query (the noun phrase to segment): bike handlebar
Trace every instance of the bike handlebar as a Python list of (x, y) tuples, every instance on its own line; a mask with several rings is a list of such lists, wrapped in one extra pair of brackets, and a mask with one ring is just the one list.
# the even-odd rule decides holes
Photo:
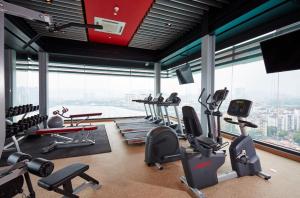
[(244, 126), (252, 128), (256, 128), (258, 127), (257, 125), (253, 123), (248, 121), (242, 120), (239, 119), (237, 122), (232, 120), (232, 118), (224, 118), (225, 121), (229, 123), (238, 125), (240, 124), (244, 124)]

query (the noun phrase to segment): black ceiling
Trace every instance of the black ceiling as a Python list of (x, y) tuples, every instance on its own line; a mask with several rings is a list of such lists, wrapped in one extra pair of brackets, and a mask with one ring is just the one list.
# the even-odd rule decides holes
[[(38, 47), (45, 51), (49, 52), (53, 60), (58, 60), (62, 62), (88, 62), (98, 64), (106, 63), (106, 65), (122, 65), (126, 67), (135, 65), (137, 67), (144, 67), (146, 63), (153, 63), (159, 61), (164, 57), (173, 52), (183, 47), (189, 43), (197, 39), (223, 25), (244, 14), (267, 1), (265, 0), (233, 0), (229, 1), (225, 0), (206, 0), (206, 2), (216, 3), (213, 5), (205, 5), (210, 9), (205, 9), (197, 15), (189, 13), (192, 17), (188, 19), (198, 16), (201, 18), (201, 23), (197, 22), (192, 23), (189, 19), (190, 28), (183, 28), (188, 26), (180, 21), (177, 23), (182, 25), (175, 34), (175, 32), (170, 33), (169, 38), (165, 38), (165, 42), (155, 41), (152, 46), (157, 47), (147, 47), (142, 40), (147, 38), (143, 37), (151, 32), (151, 28), (155, 28), (157, 23), (153, 21), (153, 17), (156, 20), (166, 20), (167, 15), (174, 20), (180, 20), (173, 17), (176, 9), (182, 11), (179, 7), (164, 5), (168, 0), (156, 0), (136, 34), (137, 41), (130, 44), (131, 47), (123, 47), (111, 45), (87, 42), (83, 39), (67, 39), (63, 36), (57, 35), (43, 37), (36, 43), (26, 50), (22, 50), (21, 46), (36, 34), (40, 30), (37, 26), (22, 19), (9, 16), (6, 18), (10, 21), (5, 23), (6, 29), (6, 41), (7, 47), (14, 48), (21, 54), (26, 56), (30, 56), (39, 50)], [(173, 0), (168, 3), (184, 2), (184, 5), (192, 4), (201, 5), (198, 0)], [(219, 46), (225, 47), (231, 45), (241, 40), (242, 36), (238, 39), (232, 38)], [(269, 31), (270, 27), (278, 26), (277, 21), (273, 21), (273, 26), (269, 24), (269, 28), (260, 27), (259, 33)], [(155, 15), (162, 15), (156, 12), (162, 12), (165, 8), (165, 14), (160, 18)], [(255, 28), (253, 28), (253, 33), (248, 32), (247, 38), (253, 36), (255, 32)], [(27, 4), (20, 0), (9, 0), (20, 4)], [(176, 16), (185, 21), (183, 13)], [(283, 24), (288, 20), (282, 19), (278, 21)], [(168, 31), (165, 28), (156, 32)], [(152, 19), (152, 27), (148, 26)], [(163, 49), (160, 49), (156, 46), (163, 46)], [(76, 35), (70, 35), (79, 38)], [(132, 41), (135, 41), (134, 37)]]

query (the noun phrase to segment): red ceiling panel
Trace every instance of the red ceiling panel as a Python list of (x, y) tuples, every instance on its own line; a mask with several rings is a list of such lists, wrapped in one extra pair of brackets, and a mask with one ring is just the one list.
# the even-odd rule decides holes
[[(89, 29), (88, 32), (89, 40), (93, 42), (112, 44), (116, 45), (127, 46), (133, 36), (139, 25), (142, 21), (147, 12), (150, 8), (154, 0), (84, 0), (86, 13), (87, 23), (92, 24), (94, 23), (94, 17), (99, 17), (117, 21), (125, 22), (126, 24), (124, 29), (122, 35), (118, 35), (100, 32), (98, 32), (93, 29)], [(118, 11), (117, 15), (114, 15), (114, 7), (119, 7), (119, 11)]]

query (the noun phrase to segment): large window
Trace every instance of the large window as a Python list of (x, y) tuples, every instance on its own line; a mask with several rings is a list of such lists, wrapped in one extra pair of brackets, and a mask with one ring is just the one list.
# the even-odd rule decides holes
[[(130, 101), (133, 99), (142, 99), (154, 92), (154, 81), (153, 77), (144, 77), (126, 76), (108, 75), (86, 74), (78, 74), (62, 72), (49, 72), (49, 111), (50, 115), (54, 110), (60, 109), (64, 106), (69, 108), (69, 114), (102, 112), (104, 117), (116, 117), (139, 116), (145, 116), (144, 105)], [(38, 73), (37, 68), (21, 67), (23, 68), (16, 71), (16, 90), (14, 96), (14, 105), (33, 104), (39, 104), (38, 77)]]
[[(181, 102), (179, 107), (179, 112), (180, 116), (182, 116), (182, 112), (181, 110), (182, 106), (188, 105), (189, 106), (193, 106), (197, 112), (200, 112), (200, 105), (198, 102), (198, 98), (201, 92), (201, 73), (199, 72), (195, 72), (197, 73), (193, 73), (194, 83), (188, 84), (180, 85), (176, 76), (175, 77), (167, 78), (162, 79), (161, 86), (161, 88), (164, 98), (166, 98), (173, 92), (177, 92), (179, 97), (181, 98)], [(171, 116), (174, 116), (174, 112), (173, 108), (169, 108), (169, 110), (171, 114)]]
[[(253, 106), (252, 111), (248, 119), (258, 125), (258, 129), (248, 129), (249, 134), (255, 139), (300, 151), (300, 94), (298, 90), (300, 83), (300, 72), (299, 70), (280, 73), (266, 74), (263, 60), (259, 60), (248, 63), (240, 64), (236, 64), (228, 67), (222, 68), (216, 70), (216, 88), (220, 88), (227, 86), (230, 91), (229, 99), (223, 104), (223, 110), (227, 109), (230, 99), (245, 98), (253, 101)], [(223, 121), (222, 129), (227, 132), (238, 134), (240, 133), (237, 126), (227, 124)]]
[(29, 70), (25, 70), (19, 71), (19, 69), (16, 73), (16, 84), (15, 86), (16, 88), (13, 101), (15, 106), (27, 104), (32, 104), (37, 105), (39, 102), (39, 94), (38, 85), (39, 83), (38, 72)]
[(97, 75), (75, 74), (53, 72), (49, 74), (49, 98), (51, 111), (56, 109), (60, 109), (63, 106), (68, 106), (70, 113), (99, 112), (103, 112), (103, 117), (116, 117), (139, 116), (145, 115), (144, 106), (139, 103), (132, 102), (132, 99), (144, 99), (148, 94), (153, 93), (154, 86), (154, 82), (153, 78), (145, 77), (130, 77)]

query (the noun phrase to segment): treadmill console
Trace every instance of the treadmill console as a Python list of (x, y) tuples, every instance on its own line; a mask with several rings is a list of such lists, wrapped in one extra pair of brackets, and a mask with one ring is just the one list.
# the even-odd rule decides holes
[(178, 95), (178, 93), (174, 92), (173, 93), (172, 92), (168, 98), (167, 98), (165, 102), (168, 102), (173, 103), (174, 99), (176, 99)]
[(252, 101), (243, 99), (235, 99), (237, 100), (232, 100), (230, 103), (227, 111), (228, 115), (238, 117), (243, 117), (245, 118), (249, 116), (251, 109), (252, 105)]
[(153, 98), (151, 94), (148, 94), (150, 95), (143, 100), (147, 101), (151, 101)]
[(161, 93), (157, 96), (159, 97), (154, 98), (153, 101), (154, 102), (160, 102), (158, 103), (163, 102), (164, 98), (163, 98)]

